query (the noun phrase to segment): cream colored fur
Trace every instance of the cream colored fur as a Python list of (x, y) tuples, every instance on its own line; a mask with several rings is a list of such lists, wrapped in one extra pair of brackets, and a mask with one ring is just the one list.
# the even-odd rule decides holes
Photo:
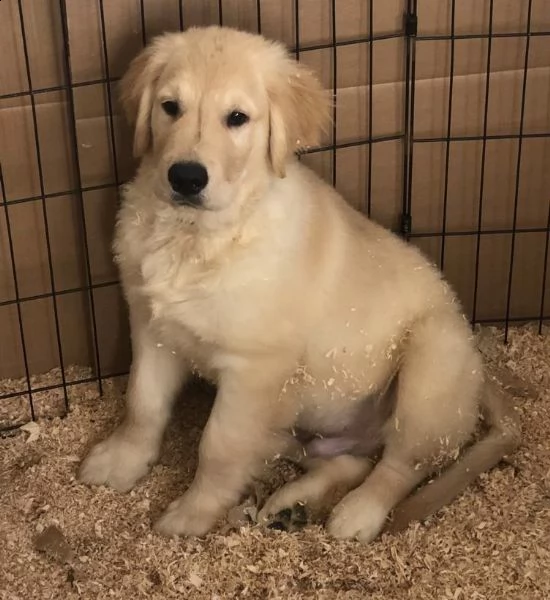
[[(468, 440), (475, 429), (483, 396), (483, 367), (454, 293), (419, 251), (356, 212), (330, 187), (294, 158), (296, 150), (316, 143), (330, 113), (330, 100), (308, 69), (291, 60), (280, 45), (250, 34), (214, 27), (161, 36), (136, 58), (122, 82), (123, 103), (135, 128), (134, 151), (142, 160), (135, 179), (124, 188), (114, 247), (131, 318), (133, 357), (125, 420), (106, 441), (96, 445), (81, 467), (80, 479), (128, 491), (156, 459), (175, 394), (194, 369), (218, 384), (218, 394), (200, 444), (199, 466), (193, 484), (164, 514), (155, 527), (164, 534), (203, 535), (230, 508), (266, 461), (285, 449), (293, 426), (324, 435), (342, 432), (364, 400), (385, 389), (394, 369), (399, 366), (395, 410), (384, 432), (384, 454), (369, 476), (369, 461), (357, 456), (318, 462), (302, 481), (283, 488), (267, 503), (261, 517), (299, 501), (320, 502), (335, 484), (351, 490), (334, 509), (327, 526), (334, 536), (369, 541), (379, 534), (390, 511), (447, 456)], [(202, 209), (176, 205), (172, 202), (167, 170), (174, 161), (200, 161), (210, 174)], [(224, 117), (235, 108), (250, 115), (250, 122), (237, 129), (228, 129)], [(183, 113), (175, 119), (164, 113), (160, 105), (163, 100), (178, 100)]]

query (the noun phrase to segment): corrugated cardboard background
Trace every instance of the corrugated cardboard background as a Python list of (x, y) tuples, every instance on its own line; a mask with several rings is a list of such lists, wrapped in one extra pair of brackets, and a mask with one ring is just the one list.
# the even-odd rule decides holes
[[(0, 131), (4, 205), (0, 209), (0, 378), (23, 375), (23, 356), (8, 232), (9, 220), (26, 350), (31, 374), (62, 364), (70, 364), (95, 365), (94, 329), (98, 340), (99, 371), (104, 375), (121, 372), (128, 367), (129, 349), (126, 315), (111, 258), (110, 242), (117, 203), (116, 185), (132, 175), (130, 134), (119, 113), (115, 83), (145, 40), (160, 32), (194, 24), (219, 23), (221, 3), (223, 23), (263, 33), (299, 49), (299, 58), (316, 69), (325, 85), (337, 92), (335, 139), (329, 134), (323, 144), (339, 147), (309, 154), (303, 158), (344, 194), (350, 202), (383, 224), (397, 228), (402, 210), (406, 38), (402, 29), (406, 0), (373, 0), (371, 13), (368, 0), (336, 0), (334, 29), (331, 0), (176, 0), (112, 0), (80, 2), (51, 0), (1, 0), (0, 5)], [(416, 56), (412, 190), (412, 240), (436, 260), (440, 261), (444, 211), (446, 215), (444, 268), (471, 315), (473, 310), (480, 197), (482, 202), (476, 318), (499, 320), (506, 314), (512, 235), (514, 212), (526, 40), (525, 34), (531, 4), (530, 31), (538, 33), (550, 32), (550, 11), (546, 0), (494, 0), (493, 38), (489, 39), (489, 0), (462, 0), (456, 3), (453, 44), (448, 38), (453, 23), (450, 0), (419, 0)], [(540, 315), (550, 200), (550, 136), (550, 65), (550, 36), (530, 36), (518, 197), (510, 317), (519, 319)], [(491, 53), (487, 123), (485, 117), (487, 52), (490, 43)], [(64, 41), (62, 6), (67, 7), (68, 46)], [(65, 62), (67, 45), (70, 51), (71, 92)], [(546, 294), (543, 314), (550, 314), (550, 294)], [(451, 60), (453, 64), (452, 98), (449, 103)], [(483, 133), (488, 135), (483, 160)], [(21, 23), (25, 29), (27, 61)]]

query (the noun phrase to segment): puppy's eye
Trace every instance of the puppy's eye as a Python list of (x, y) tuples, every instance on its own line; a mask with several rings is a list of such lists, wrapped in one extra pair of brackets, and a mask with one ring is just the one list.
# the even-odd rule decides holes
[(233, 111), (226, 117), (226, 123), (228, 127), (240, 127), (245, 124), (249, 121), (249, 116), (242, 112), (238, 111)]
[(172, 117), (178, 116), (180, 112), (180, 108), (178, 102), (174, 100), (165, 100), (161, 105), (165, 113)]

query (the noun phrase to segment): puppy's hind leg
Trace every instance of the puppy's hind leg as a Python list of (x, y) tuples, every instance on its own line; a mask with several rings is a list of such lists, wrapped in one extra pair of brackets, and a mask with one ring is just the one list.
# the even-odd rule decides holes
[(345, 496), (343, 500), (336, 505), (327, 524), (327, 529), (330, 534), (339, 539), (357, 539), (362, 542), (369, 543), (379, 534), (392, 507), (410, 492), (426, 475), (426, 471), (422, 469), (415, 469), (405, 458), (394, 455), (390, 458), (384, 455), (363, 484)]
[(463, 456), (434, 481), (430, 485), (426, 485), (398, 505), (386, 530), (393, 533), (403, 530), (413, 521), (420, 521), (435, 513), (441, 508), (449, 503), (482, 473), (492, 468), (506, 455), (514, 451), (520, 443), (520, 429), (517, 415), (510, 398), (506, 398), (503, 390), (492, 381), (487, 381), (481, 405), (483, 415), (489, 430), (486, 436), (464, 452)]
[(479, 358), (470, 343), (466, 327), (455, 314), (429, 318), (417, 325), (411, 334), (397, 382), (397, 402), (394, 415), (388, 423), (383, 457), (363, 484), (348, 494), (335, 508), (327, 525), (329, 532), (337, 538), (356, 538), (364, 542), (370, 542), (380, 533), (391, 510), (413, 490), (434, 468), (438, 461), (448, 459), (471, 436), (478, 418), (478, 396), (481, 383), (481, 367)]

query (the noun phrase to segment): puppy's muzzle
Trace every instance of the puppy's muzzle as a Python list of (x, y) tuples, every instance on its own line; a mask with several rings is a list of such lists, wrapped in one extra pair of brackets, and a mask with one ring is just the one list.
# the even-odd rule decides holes
[(168, 180), (174, 193), (173, 199), (176, 203), (198, 207), (202, 205), (202, 192), (208, 183), (208, 173), (206, 169), (202, 164), (195, 162), (179, 162), (171, 165), (168, 171)]

